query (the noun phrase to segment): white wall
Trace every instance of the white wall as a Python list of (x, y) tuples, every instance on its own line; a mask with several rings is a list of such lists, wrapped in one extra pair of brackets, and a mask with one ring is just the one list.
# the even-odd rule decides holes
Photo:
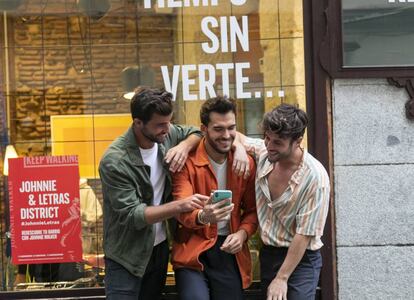
[(339, 299), (414, 299), (414, 122), (409, 122), (405, 116), (404, 104), (410, 98), (405, 90), (391, 86), (384, 79), (342, 80), (333, 81), (333, 129), (336, 225), (337, 239), (337, 256)]

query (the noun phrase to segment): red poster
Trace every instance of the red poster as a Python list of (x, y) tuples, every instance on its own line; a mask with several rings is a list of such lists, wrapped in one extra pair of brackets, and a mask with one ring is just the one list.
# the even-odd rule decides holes
[(82, 261), (81, 228), (79, 191), (79, 169), (77, 156), (38, 156), (9, 159), (9, 190), (10, 212), (10, 222), (12, 249), (12, 263), (17, 264), (73, 262)]

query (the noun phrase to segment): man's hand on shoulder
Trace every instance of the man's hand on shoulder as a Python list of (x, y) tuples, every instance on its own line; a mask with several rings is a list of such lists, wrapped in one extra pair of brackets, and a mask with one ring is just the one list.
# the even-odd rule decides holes
[(176, 146), (168, 150), (164, 159), (167, 164), (169, 164), (169, 170), (173, 173), (181, 171), (188, 157), (188, 154), (190, 150), (186, 144), (185, 143), (181, 143)]
[(173, 173), (181, 171), (184, 166), (190, 152), (196, 148), (200, 141), (201, 137), (195, 134), (191, 134), (184, 140), (174, 147), (173, 147), (168, 150), (164, 159), (166, 163), (170, 165), (168, 170)]
[(244, 146), (239, 142), (234, 140), (233, 144), (234, 152), (234, 157), (233, 162), (232, 169), (235, 174), (239, 176), (243, 176), (246, 180), (250, 175), (250, 166), (249, 157)]

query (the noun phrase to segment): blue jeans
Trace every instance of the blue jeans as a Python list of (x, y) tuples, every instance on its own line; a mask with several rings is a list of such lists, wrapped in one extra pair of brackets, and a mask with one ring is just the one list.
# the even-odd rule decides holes
[[(319, 250), (314, 251), (306, 250), (303, 257), (291, 275), (288, 280), (288, 289), (287, 298), (290, 300), (314, 300), (320, 272), (322, 265), (322, 258)], [(267, 289), (271, 282), (276, 276), (287, 254), (288, 248), (282, 248), (263, 245), (260, 254), (261, 280), (262, 299), (266, 299)]]
[(219, 249), (226, 237), (219, 235), (216, 244), (210, 249), (204, 252), (200, 257), (200, 261), (204, 267), (204, 271), (199, 271), (187, 268), (180, 268), (175, 271), (176, 284), (180, 300), (243, 300), (243, 294), (241, 278), (235, 256)]
[(161, 299), (162, 291), (165, 285), (169, 254), (168, 242), (165, 241), (154, 247), (150, 260), (146, 268), (145, 274), (141, 277), (137, 277), (132, 274), (120, 264), (108, 258), (105, 258), (105, 285), (106, 299), (111, 300), (156, 300)]

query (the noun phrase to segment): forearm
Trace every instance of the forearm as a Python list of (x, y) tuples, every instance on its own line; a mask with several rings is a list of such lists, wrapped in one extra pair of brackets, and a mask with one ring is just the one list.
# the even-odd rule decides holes
[(184, 140), (179, 143), (184, 146), (188, 152), (190, 152), (196, 148), (201, 140), (201, 138), (199, 135), (195, 134), (191, 134)]
[(154, 224), (172, 217), (177, 215), (181, 212), (179, 207), (179, 203), (174, 201), (162, 205), (156, 206), (148, 206), (145, 208), (144, 215), (145, 219), (148, 224)]
[(239, 143), (242, 145), (244, 145), (246, 137), (245, 135), (237, 131), (236, 136), (234, 142)]
[(195, 211), (194, 210), (203, 208), (205, 203), (210, 197), (198, 194), (194, 194), (184, 199), (167, 203), (162, 205), (156, 206), (149, 206), (145, 208), (144, 213), (144, 217), (148, 225), (149, 224), (153, 224), (172, 217), (177, 216), (182, 213)]
[(290, 276), (297, 266), (301, 260), (303, 256), (310, 241), (311, 237), (298, 234), (296, 234), (293, 239), (291, 244), (288, 250), (287, 255), (279, 271), (276, 276), (276, 278), (281, 279), (287, 281)]

